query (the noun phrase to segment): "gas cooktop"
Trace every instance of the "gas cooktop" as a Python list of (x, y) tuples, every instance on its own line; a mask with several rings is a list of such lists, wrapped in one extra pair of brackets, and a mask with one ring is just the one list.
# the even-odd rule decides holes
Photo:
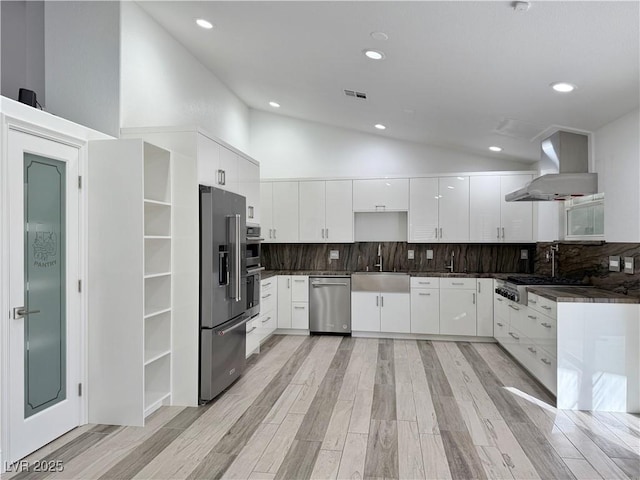
[(518, 303), (526, 305), (528, 299), (526, 288), (529, 286), (555, 286), (559, 285), (568, 286), (579, 286), (584, 284), (581, 281), (573, 279), (541, 276), (509, 276), (506, 280), (498, 281), (495, 293)]

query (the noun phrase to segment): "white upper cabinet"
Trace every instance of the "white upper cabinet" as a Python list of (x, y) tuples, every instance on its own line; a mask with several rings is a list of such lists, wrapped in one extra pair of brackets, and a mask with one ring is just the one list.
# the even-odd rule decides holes
[(501, 222), (500, 215), (502, 202), (500, 197), (501, 187), (501, 176), (475, 176), (470, 178), (470, 241), (475, 242), (497, 242), (501, 241)]
[(353, 242), (352, 180), (343, 181), (299, 181), (300, 231), (300, 241), (317, 243), (332, 242)]
[(438, 229), (439, 225), (438, 216), (438, 178), (413, 178), (410, 180), (409, 231), (409, 242), (438, 242)]
[(238, 193), (246, 198), (246, 223), (260, 225), (260, 170), (259, 165), (244, 157), (238, 156)]
[(369, 180), (353, 180), (353, 210), (357, 212), (378, 211), (407, 211), (409, 207), (409, 179), (373, 179)]
[(272, 242), (280, 243), (299, 242), (299, 195), (298, 182), (273, 182), (273, 200), (272, 204), (273, 234)]
[(210, 186), (218, 186), (218, 172), (220, 160), (220, 145), (208, 138), (202, 135), (197, 135), (197, 160), (198, 180), (199, 184)]
[(320, 243), (325, 241), (325, 237), (326, 223), (325, 218), (326, 210), (325, 206), (326, 196), (325, 181), (304, 181), (299, 183), (299, 188), (300, 242), (309, 242)]
[(273, 233), (273, 182), (261, 182), (259, 186), (260, 190), (260, 210), (261, 232), (265, 242), (274, 242)]
[(444, 242), (465, 242), (469, 241), (469, 177), (455, 176), (457, 177), (441, 177), (438, 179), (439, 183), (439, 192), (438, 196), (439, 208), (439, 241)]
[(519, 188), (531, 180), (532, 176), (527, 174), (521, 175), (485, 176), (476, 176), (471, 178), (470, 193), (470, 216), (471, 241), (478, 242), (533, 242), (533, 208), (531, 202), (506, 202), (504, 198), (506, 194)]
[(350, 180), (326, 181), (326, 196), (325, 200), (326, 210), (326, 232), (325, 241), (335, 243), (348, 243), (354, 241), (353, 198), (353, 182)]
[(532, 175), (525, 174), (521, 175), (516, 175), (502, 176), (500, 180), (501, 184), (500, 193), (501, 197), (501, 234), (503, 242), (533, 242), (533, 206), (532, 202), (508, 202), (504, 201), (505, 195), (517, 189), (522, 187), (532, 179)]
[(220, 145), (220, 151), (219, 162), (216, 177), (217, 182), (216, 187), (234, 192), (238, 192), (238, 164), (239, 156), (234, 152)]

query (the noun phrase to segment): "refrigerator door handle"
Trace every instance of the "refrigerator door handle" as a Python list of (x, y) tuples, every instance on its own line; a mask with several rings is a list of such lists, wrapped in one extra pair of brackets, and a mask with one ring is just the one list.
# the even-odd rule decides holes
[(234, 275), (234, 298), (236, 302), (241, 302), (241, 280), (242, 282), (241, 273), (241, 231), (241, 216), (237, 214), (232, 217), (234, 220), (235, 239), (234, 248)]
[(222, 330), (217, 330), (216, 333), (218, 336), (222, 336), (242, 326), (243, 326), (251, 320), (251, 317), (246, 317), (242, 319), (237, 323), (229, 327)]

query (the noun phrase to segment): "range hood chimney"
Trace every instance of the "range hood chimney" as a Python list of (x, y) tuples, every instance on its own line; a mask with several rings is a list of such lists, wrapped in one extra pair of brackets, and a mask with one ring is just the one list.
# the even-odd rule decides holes
[(537, 201), (566, 200), (573, 197), (589, 195), (597, 193), (597, 173), (588, 173), (588, 136), (563, 131), (559, 131), (542, 141), (541, 146), (542, 153), (541, 166), (550, 166), (552, 171), (556, 171), (559, 173), (549, 173), (536, 178), (520, 189), (505, 195), (505, 200), (509, 202), (518, 201)]

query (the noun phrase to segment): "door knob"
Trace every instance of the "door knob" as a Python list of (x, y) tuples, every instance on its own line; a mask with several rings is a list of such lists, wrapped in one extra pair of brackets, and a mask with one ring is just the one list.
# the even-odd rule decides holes
[(24, 306), (20, 307), (14, 307), (13, 312), (13, 317), (14, 319), (18, 319), (22, 318), (31, 314), (40, 313), (40, 310), (29, 310), (28, 312)]

